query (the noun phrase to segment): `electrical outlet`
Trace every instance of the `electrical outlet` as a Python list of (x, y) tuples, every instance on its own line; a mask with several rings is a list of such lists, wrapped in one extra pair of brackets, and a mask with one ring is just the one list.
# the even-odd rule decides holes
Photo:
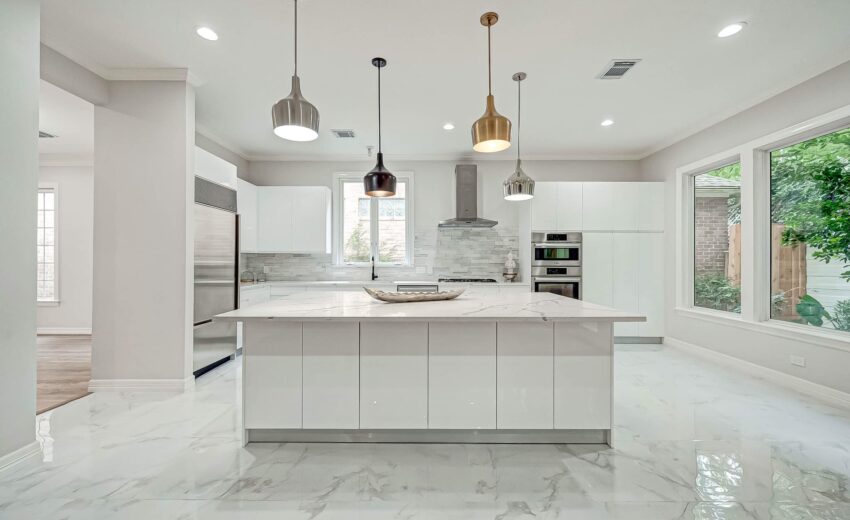
[(271, 269), (270, 270), (270, 266), (263, 266), (263, 273), (265, 274), (269, 274)]
[(806, 365), (806, 361), (805, 357), (796, 355), (791, 355), (790, 358), (790, 363), (793, 365), (800, 367), (805, 367)]

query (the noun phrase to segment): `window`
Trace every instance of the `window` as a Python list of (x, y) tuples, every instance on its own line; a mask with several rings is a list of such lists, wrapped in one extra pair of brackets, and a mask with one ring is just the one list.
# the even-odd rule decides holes
[(37, 302), (58, 302), (56, 258), (56, 213), (57, 205), (56, 188), (44, 188), (38, 189), (37, 216)]
[(741, 314), (741, 168), (740, 161), (732, 164), (701, 173), (693, 176), (693, 305), (697, 307)]
[(850, 128), (770, 151), (770, 214), (771, 218), (770, 301), (770, 315), (772, 319), (850, 332)]
[(397, 174), (398, 182), (396, 196), (383, 198), (373, 198), (365, 196), (361, 174), (337, 174), (336, 193), (334, 199), (337, 228), (335, 232), (336, 237), (335, 258), (337, 264), (361, 264), (371, 262), (372, 256), (379, 264), (406, 265), (412, 264), (412, 175)]

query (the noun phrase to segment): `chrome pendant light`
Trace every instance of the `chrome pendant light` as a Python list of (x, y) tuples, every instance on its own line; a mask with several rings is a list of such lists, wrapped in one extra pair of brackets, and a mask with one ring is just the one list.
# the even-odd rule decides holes
[(272, 109), (272, 114), (274, 133), (281, 138), (292, 141), (302, 142), (315, 140), (318, 136), (319, 122), (319, 113), (315, 106), (306, 100), (301, 93), (300, 82), (297, 72), (297, 0), (294, 0), (295, 24), (294, 36), (295, 40), (294, 51), (295, 56), (294, 63), (294, 74), (292, 78), (291, 91), (287, 97), (277, 102)]
[(478, 152), (490, 153), (504, 150), (510, 147), (511, 123), (509, 119), (501, 115), (496, 111), (492, 91), (491, 48), (491, 27), (496, 24), (499, 18), (496, 12), (487, 12), (481, 16), (480, 21), (483, 26), (487, 27), (488, 35), (488, 93), (485, 112), (472, 126), (473, 149)]
[(505, 200), (514, 201), (528, 200), (534, 197), (534, 193), (535, 181), (526, 175), (522, 168), (520, 155), (521, 109), (521, 82), (526, 79), (527, 75), (523, 72), (518, 72), (512, 76), (512, 79), (517, 82), (518, 92), (517, 135), (517, 158), (515, 172), (503, 183), (504, 195)]
[(365, 195), (372, 197), (390, 197), (395, 195), (397, 182), (396, 178), (390, 171), (386, 169), (383, 163), (382, 144), (381, 111), (381, 69), (387, 65), (387, 61), (381, 57), (372, 58), (372, 64), (378, 69), (378, 122), (379, 138), (378, 145), (377, 162), (375, 166), (363, 179)]

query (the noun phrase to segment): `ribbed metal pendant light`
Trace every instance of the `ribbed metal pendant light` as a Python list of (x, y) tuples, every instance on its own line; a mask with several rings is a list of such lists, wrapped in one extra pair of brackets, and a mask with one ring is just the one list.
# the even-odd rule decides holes
[(503, 183), (504, 195), (505, 200), (514, 201), (519, 201), (531, 199), (534, 195), (535, 181), (526, 175), (522, 169), (520, 152), (521, 150), (520, 142), (521, 124), (521, 82), (526, 79), (527, 75), (523, 72), (518, 72), (512, 76), (512, 79), (517, 82), (518, 92), (517, 135), (517, 158), (515, 172)]
[(277, 102), (272, 109), (272, 114), (274, 133), (284, 139), (300, 142), (315, 140), (318, 136), (319, 124), (319, 113), (315, 106), (306, 100), (301, 93), (300, 82), (297, 72), (297, 0), (294, 0), (295, 25), (294, 36), (295, 43), (294, 48), (294, 74), (292, 78), (291, 91), (287, 97)]
[(378, 120), (379, 140), (376, 166), (363, 178), (365, 194), (371, 197), (390, 197), (395, 195), (396, 191), (397, 179), (390, 171), (386, 169), (383, 163), (382, 144), (381, 111), (381, 69), (387, 65), (387, 61), (381, 57), (372, 58), (372, 64), (377, 68), (378, 74)]
[(499, 18), (496, 12), (487, 12), (481, 16), (480, 21), (483, 26), (487, 27), (488, 35), (488, 94), (484, 114), (472, 126), (473, 150), (480, 152), (489, 153), (501, 151), (510, 147), (511, 123), (509, 119), (496, 112), (492, 90), (491, 43), (491, 27), (496, 24)]

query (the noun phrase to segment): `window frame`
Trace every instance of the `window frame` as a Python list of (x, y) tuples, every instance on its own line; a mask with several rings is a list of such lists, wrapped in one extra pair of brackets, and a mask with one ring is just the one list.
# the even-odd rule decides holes
[[(59, 269), (60, 263), (59, 248), (60, 250), (59, 223), (60, 199), (58, 183), (48, 182), (38, 182), (37, 194), (46, 191), (51, 191), (54, 196), (54, 220), (53, 224), (54, 236), (54, 255), (53, 259), (54, 273), (53, 279), (54, 285), (54, 298), (49, 300), (41, 300), (36, 297), (36, 304), (43, 307), (58, 306), (60, 303), (60, 276)], [(38, 260), (36, 256), (36, 269), (38, 265)], [(36, 282), (39, 280), (37, 275)]]
[[(355, 182), (362, 182), (364, 174), (351, 172), (338, 172), (334, 174), (333, 190), (333, 223), (332, 227), (333, 243), (333, 264), (338, 266), (357, 267), (370, 267), (372, 262), (344, 262), (343, 257), (344, 252), (343, 235), (343, 203), (344, 183)], [(384, 262), (376, 261), (374, 265), (384, 267), (408, 267), (413, 265), (414, 257), (414, 172), (393, 172), (399, 183), (406, 183), (405, 200), (405, 259), (401, 262)], [(370, 251), (377, 257), (379, 235), (378, 204), (370, 203)], [(374, 201), (376, 197), (369, 200)]]
[[(850, 127), (850, 104), (840, 108), (749, 141), (676, 169), (676, 246), (675, 313), (687, 317), (727, 325), (843, 351), (850, 351), (850, 333), (815, 327), (770, 319), (771, 284), (770, 153), (775, 150)], [(740, 158), (741, 166), (742, 272), (740, 315), (693, 306), (693, 200), (692, 196), (693, 176), (732, 162), (735, 156)]]

